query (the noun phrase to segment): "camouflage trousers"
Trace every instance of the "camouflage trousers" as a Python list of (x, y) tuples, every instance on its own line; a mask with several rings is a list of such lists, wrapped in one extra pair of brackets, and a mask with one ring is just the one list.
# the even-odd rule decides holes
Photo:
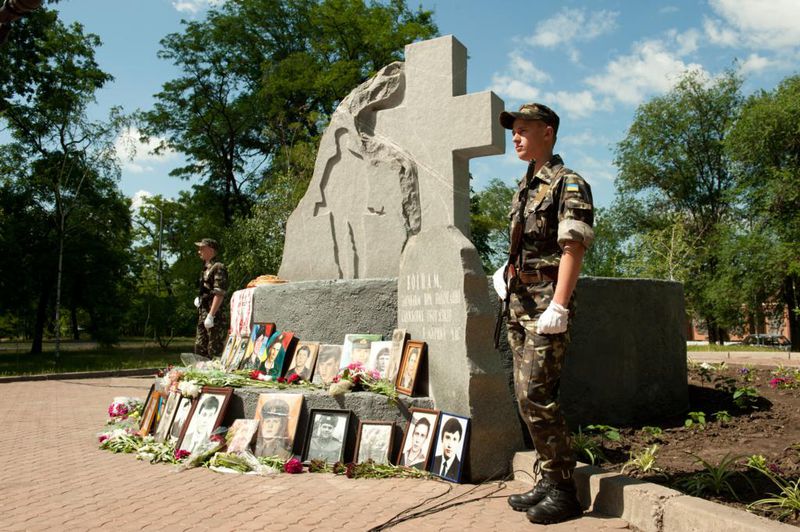
[[(572, 449), (570, 434), (559, 405), (558, 392), (566, 348), (569, 342), (569, 330), (562, 334), (538, 335), (535, 331), (537, 320), (553, 298), (554, 282), (546, 282), (524, 285), (512, 279), (509, 298), (508, 337), (513, 356), (515, 393), (520, 413), (528, 428), (539, 458), (542, 475), (555, 482), (562, 482), (570, 478), (575, 467), (575, 454)], [(575, 305), (571, 301), (570, 308), (571, 315)]]
[(228, 321), (221, 311), (214, 316), (214, 325), (211, 329), (206, 329), (203, 322), (208, 314), (208, 309), (201, 307), (198, 310), (198, 318), (194, 350), (195, 354), (210, 358), (221, 355), (223, 351), (225, 339), (228, 328)]

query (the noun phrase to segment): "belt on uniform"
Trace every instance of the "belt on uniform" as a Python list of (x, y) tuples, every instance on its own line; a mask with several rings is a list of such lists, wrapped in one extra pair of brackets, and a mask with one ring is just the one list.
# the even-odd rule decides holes
[(556, 282), (558, 274), (558, 268), (549, 268), (545, 270), (536, 270), (533, 272), (517, 272), (517, 276), (522, 283), (527, 284), (543, 282), (547, 281)]

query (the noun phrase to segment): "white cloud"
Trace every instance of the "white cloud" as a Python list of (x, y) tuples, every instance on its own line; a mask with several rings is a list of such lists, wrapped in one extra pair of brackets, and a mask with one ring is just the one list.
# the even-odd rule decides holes
[(699, 40), (701, 35), (699, 31), (695, 29), (690, 29), (685, 32), (680, 33), (675, 31), (674, 38), (678, 45), (677, 54), (683, 56), (690, 54), (697, 50)]
[(144, 200), (153, 196), (151, 192), (144, 190), (139, 190), (132, 196), (131, 201), (131, 210), (135, 212), (139, 211), (144, 203)]
[(540, 94), (539, 89), (519, 80), (515, 79), (510, 76), (494, 74), (492, 78), (492, 82), (490, 89), (506, 99), (517, 102), (524, 101), (533, 101), (538, 99)]
[(538, 68), (530, 61), (515, 51), (509, 54), (509, 64), (505, 73), (495, 73), (492, 78), (491, 90), (512, 101), (532, 101), (540, 98), (540, 90), (536, 85), (551, 81), (550, 75)]
[(776, 50), (800, 47), (800, 3), (796, 0), (710, 0), (710, 5), (713, 10), (722, 20), (706, 20), (704, 27), (710, 40), (718, 44), (731, 46), (736, 45), (764, 49)]
[(636, 44), (632, 54), (619, 57), (606, 65), (604, 73), (587, 78), (586, 82), (600, 93), (627, 105), (636, 105), (642, 102), (646, 96), (656, 93), (662, 93), (670, 90), (684, 72), (690, 70), (705, 71), (701, 65), (694, 63), (684, 63), (675, 53), (668, 50), (661, 41), (651, 40)]
[(609, 139), (605, 136), (594, 132), (590, 130), (585, 130), (578, 133), (564, 136), (559, 135), (559, 139), (558, 142), (563, 145), (579, 147), (590, 146), (605, 146), (609, 144)]
[(530, 61), (522, 57), (518, 52), (515, 51), (509, 54), (510, 60), (510, 65), (512, 75), (528, 80), (539, 83), (543, 83), (551, 80), (550, 75), (539, 69)]
[(603, 10), (588, 13), (583, 9), (562, 8), (562, 10), (553, 17), (539, 23), (533, 35), (525, 39), (529, 44), (550, 48), (579, 41), (590, 41), (604, 34), (609, 33), (616, 27), (617, 12)]
[(598, 159), (578, 152), (577, 157), (570, 157), (577, 162), (568, 165), (589, 181), (596, 179), (600, 179), (613, 182), (617, 175), (611, 162)]
[(152, 164), (161, 163), (165, 162), (173, 158), (177, 155), (173, 150), (165, 150), (160, 156), (153, 153), (155, 149), (163, 140), (159, 138), (150, 138), (148, 142), (144, 143), (140, 141), (140, 131), (136, 128), (129, 128), (118, 137), (115, 142), (115, 150), (124, 170), (134, 173), (141, 173), (154, 170)]
[(546, 94), (544, 98), (548, 103), (552, 102), (556, 108), (575, 118), (582, 118), (590, 115), (601, 106), (595, 99), (592, 93), (587, 90), (577, 92), (560, 91)]
[(756, 73), (771, 67), (780, 65), (780, 62), (759, 55), (755, 53), (751, 53), (746, 59), (741, 62), (741, 71), (743, 74)]
[(177, 11), (187, 13), (195, 14), (206, 9), (211, 6), (215, 7), (222, 4), (225, 0), (180, 0), (172, 2), (173, 6)]

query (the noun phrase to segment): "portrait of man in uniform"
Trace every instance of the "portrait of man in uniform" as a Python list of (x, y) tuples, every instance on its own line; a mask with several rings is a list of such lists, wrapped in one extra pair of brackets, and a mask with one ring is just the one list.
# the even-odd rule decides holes
[(419, 409), (411, 409), (411, 418), (405, 432), (405, 436), (398, 460), (398, 465), (425, 470), (433, 443), (433, 436), (439, 416), (439, 412), (435, 410)]
[(371, 343), (377, 341), (382, 341), (382, 336), (374, 334), (347, 334), (343, 343), (342, 356), (340, 362), (340, 369), (345, 369), (350, 363), (359, 363), (366, 367), (368, 363), (371, 350)]
[(356, 456), (354, 461), (358, 463), (366, 462), (370, 460), (377, 464), (389, 464), (389, 455), (393, 438), (394, 426), (394, 422), (364, 421), (359, 424), (358, 442), (356, 446)]
[(406, 349), (401, 366), (398, 378), (397, 386), (397, 390), (407, 395), (412, 395), (424, 346), (424, 342), (414, 341), (409, 341), (406, 345)]
[(349, 421), (349, 411), (323, 410), (311, 410), (306, 450), (303, 456), (303, 461), (322, 460), (331, 463), (343, 460), (345, 443)]
[(178, 394), (180, 397), (174, 418), (170, 426), (169, 433), (169, 441), (173, 444), (177, 444), (183, 429), (185, 423), (188, 417), (192, 407), (192, 399), (187, 397), (183, 397)]
[(381, 378), (387, 378), (390, 363), (392, 342), (390, 341), (371, 342), (371, 351), (369, 361), (367, 365), (368, 369), (375, 370), (380, 374)]
[(291, 364), (287, 372), (287, 376), (295, 374), (305, 381), (310, 383), (319, 348), (319, 342), (298, 342)]

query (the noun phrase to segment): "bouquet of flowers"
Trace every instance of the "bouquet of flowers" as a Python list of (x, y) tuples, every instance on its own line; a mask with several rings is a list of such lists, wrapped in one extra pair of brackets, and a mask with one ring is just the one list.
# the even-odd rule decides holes
[(112, 419), (109, 423), (114, 423), (128, 419), (130, 417), (137, 418), (141, 415), (142, 403), (140, 399), (131, 397), (115, 397), (108, 409), (108, 414)]
[(380, 373), (376, 370), (369, 370), (361, 362), (355, 362), (350, 364), (337, 375), (333, 378), (329, 390), (329, 395), (341, 395), (347, 392), (360, 389), (377, 393), (387, 396), (392, 401), (397, 401), (397, 393), (394, 384), (390, 381), (386, 379), (381, 379)]
[(116, 428), (108, 432), (98, 434), (98, 439), (101, 449), (109, 450), (115, 453), (130, 453), (138, 451), (142, 443), (142, 438), (138, 435), (132, 426), (127, 428)]

